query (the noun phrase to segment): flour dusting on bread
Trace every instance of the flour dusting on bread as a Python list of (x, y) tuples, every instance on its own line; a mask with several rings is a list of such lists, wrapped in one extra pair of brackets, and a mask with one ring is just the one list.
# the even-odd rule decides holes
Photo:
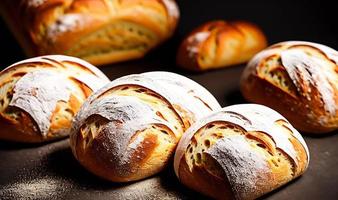
[(85, 15), (75, 14), (67, 14), (59, 17), (53, 24), (49, 26), (46, 33), (46, 37), (52, 41), (54, 41), (55, 40), (57, 36), (64, 34), (64, 33), (73, 31), (77, 29), (79, 29), (84, 25), (87, 18)]
[(257, 182), (263, 182), (268, 181), (264, 175), (264, 171), (268, 171), (269, 169), (266, 160), (257, 152), (253, 151), (249, 144), (246, 140), (244, 135), (233, 136), (225, 137), (219, 140), (209, 149), (205, 152), (216, 160), (220, 164), (224, 171), (231, 185), (237, 200), (238, 199), (250, 199), (250, 195), (254, 193), (259, 190)]
[(322, 72), (326, 66), (318, 59), (312, 58), (303, 52), (299, 50), (294, 50), (286, 50), (281, 53), (281, 58), (283, 65), (292, 79), (300, 94), (305, 95), (311, 102), (311, 94), (304, 90), (304, 88), (312, 88), (317, 89), (322, 98), (321, 97), (323, 106), (331, 115), (335, 115), (337, 111), (337, 105), (334, 98), (334, 90), (328, 80), (324, 73)]
[(203, 42), (209, 37), (210, 33), (211, 32), (204, 31), (206, 32), (202, 32), (196, 33), (191, 36), (187, 39), (188, 44), (187, 47), (186, 47), (189, 54), (189, 57), (193, 58), (199, 53), (200, 49), (199, 45)]
[(67, 102), (69, 98), (71, 92), (69, 87), (67, 86), (65, 78), (63, 76), (51, 71), (36, 71), (27, 74), (20, 79), (16, 84), (14, 88), (14, 92), (13, 97), (9, 105), (11, 106), (15, 106), (22, 109), (28, 113), (34, 120), (37, 124), (39, 128), (42, 135), (46, 136), (49, 130), (51, 117), (56, 107), (57, 101), (63, 101)]
[(44, 4), (47, 0), (26, 0), (28, 8), (29, 7), (38, 7)]

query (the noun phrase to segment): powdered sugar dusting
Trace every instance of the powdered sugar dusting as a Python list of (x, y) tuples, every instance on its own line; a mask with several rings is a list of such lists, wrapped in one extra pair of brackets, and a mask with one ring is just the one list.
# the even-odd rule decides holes
[(305, 45), (316, 48), (317, 49), (323, 53), (330, 59), (337, 64), (338, 64), (338, 52), (335, 50), (327, 46), (320, 44), (311, 42), (301, 41), (288, 41), (286, 42), (282, 42), (275, 45), (284, 45), (289, 47), (297, 45)]
[(270, 170), (265, 159), (258, 152), (252, 151), (250, 144), (246, 141), (245, 136), (241, 135), (237, 135), (233, 136), (230, 136), (220, 139), (211, 147), (205, 152), (216, 160), (220, 165), (224, 171), (228, 179), (234, 193), (236, 199), (251, 199), (253, 194), (257, 193), (258, 188), (257, 186), (257, 182), (268, 182), (268, 176), (264, 173), (268, 173)]
[(78, 14), (67, 14), (60, 16), (56, 21), (56, 22), (48, 27), (46, 33), (46, 37), (51, 40), (54, 41), (56, 37), (63, 34), (67, 32), (69, 32), (84, 25), (86, 20), (85, 16)]
[(179, 16), (179, 11), (176, 4), (173, 0), (162, 0), (163, 3), (166, 7), (168, 15), (173, 18), (178, 18)]
[(97, 77), (92, 75), (93, 74), (84, 74), (86, 73), (79, 75), (74, 77), (74, 78), (83, 83), (87, 86), (93, 91), (95, 91), (99, 89), (107, 83), (108, 83), (108, 81), (104, 79), (101, 79)]
[[(63, 73), (67, 73), (70, 76), (75, 76), (73, 77), (81, 76), (86, 73), (87, 73), (101, 80), (96, 80), (96, 82), (100, 82), (104, 81), (106, 83), (110, 82), (106, 75), (103, 74), (98, 68), (87, 62), (81, 59), (75, 57), (60, 55), (49, 55), (47, 56), (42, 56), (26, 59), (18, 62), (5, 68), (2, 72), (5, 71), (12, 69), (19, 68), (26, 64), (29, 65), (32, 63), (39, 63), (46, 65), (53, 66), (54, 68), (58, 68), (62, 67)], [(75, 63), (87, 69), (93, 73), (89, 73), (86, 71), (73, 66), (74, 65), (70, 63)], [(38, 68), (39, 65), (40, 64), (36, 64)], [(55, 64), (58, 63), (59, 65)], [(63, 69), (66, 68), (66, 70)], [(80, 79), (82, 78), (77, 78)]]
[(70, 94), (70, 88), (66, 85), (66, 81), (63, 76), (51, 71), (43, 70), (45, 71), (37, 71), (31, 72), (23, 76), (16, 84), (14, 88), (14, 92), (13, 97), (9, 105), (11, 106), (15, 106), (24, 110), (32, 117), (37, 124), (39, 128), (42, 135), (46, 136), (49, 130), (51, 117), (54, 110), (58, 101), (63, 101), (67, 102), (69, 98)]
[(319, 59), (315, 59), (309, 56), (303, 52), (296, 49), (292, 49), (281, 52), (281, 57), (283, 65), (292, 79), (300, 94), (304, 95), (308, 99), (311, 101), (311, 94), (303, 89), (309, 88), (313, 88), (317, 89), (320, 94), (322, 98), (322, 103), (325, 110), (329, 112), (329, 114), (334, 116), (336, 114), (337, 108), (334, 97), (334, 90), (322, 70), (325, 70), (325, 65)]
[[(24, 110), (29, 114), (30, 114), (37, 124), (43, 137), (47, 135), (50, 124), (51, 115), (55, 108), (57, 101), (68, 101), (70, 93), (77, 91), (76, 85), (75, 85), (68, 81), (68, 77), (72, 77), (87, 85), (91, 90), (96, 91), (105, 84), (109, 82), (109, 79), (98, 69), (92, 65), (82, 60), (70, 56), (52, 55), (48, 55), (24, 60), (11, 65), (1, 72), (1, 75), (9, 75), (13, 72), (18, 71), (28, 72), (16, 83), (13, 98), (10, 105), (16, 106)], [(69, 132), (69, 129), (61, 129), (57, 131), (64, 133)], [(74, 66), (74, 65), (79, 65), (82, 67)], [(87, 70), (82, 68), (87, 68)]]
[[(87, 86), (93, 91), (95, 91), (99, 89), (106, 84), (109, 83), (109, 79), (96, 67), (85, 61), (81, 59), (69, 56), (59, 55), (50, 55), (44, 56), (36, 57), (24, 60), (16, 63), (4, 69), (4, 71), (18, 67), (20, 68), (25, 64), (30, 65), (30, 63), (41, 63), (41, 65), (45, 65), (54, 66), (55, 70), (67, 76), (72, 77), (83, 83)], [(76, 65), (80, 65), (82, 68), (74, 67), (74, 63)], [(88, 69), (88, 71), (81, 69), (83, 68)]]
[(279, 120), (283, 120), (288, 123), (288, 128), (292, 131), (292, 135), (302, 144), (307, 154), (308, 164), (309, 160), (309, 152), (306, 144), (304, 140), (298, 131), (291, 126), (285, 118), (275, 111), (265, 106), (256, 104), (241, 104), (239, 105), (235, 105), (223, 108), (222, 110), (214, 112), (198, 121), (189, 128), (182, 137), (177, 147), (175, 155), (174, 164), (175, 173), (179, 177), (178, 169), (181, 159), (182, 159), (186, 149), (195, 133), (201, 128), (207, 124), (215, 121), (219, 121), (230, 122), (237, 125), (241, 127), (248, 132), (253, 131), (259, 131), (268, 135), (271, 136), (275, 143), (277, 148), (282, 150), (289, 155), (297, 166), (298, 161), (297, 157), (297, 153), (289, 140), (288, 135), (280, 131), (276, 126), (275, 122)]
[(210, 32), (205, 31), (203, 32), (199, 32), (194, 34), (187, 39), (188, 44), (186, 48), (189, 53), (189, 57), (195, 57), (199, 52), (199, 44), (200, 44), (206, 40), (209, 37), (210, 33)]
[[(170, 105), (175, 104), (179, 105), (188, 112), (192, 113), (197, 119), (209, 113), (214, 109), (217, 110), (220, 106), (213, 96), (204, 88), (195, 82), (182, 76), (167, 72), (147, 72), (149, 73), (130, 75), (116, 79), (89, 97), (80, 110), (74, 120), (72, 130), (72, 135), (77, 134), (80, 127), (90, 115), (98, 114), (112, 121), (104, 129), (111, 139), (105, 143), (105, 148), (109, 150), (118, 164), (114, 165), (121, 167), (121, 173), (126, 170), (123, 168), (128, 161), (129, 157), (139, 142), (141, 142), (143, 138), (136, 138), (129, 146), (129, 151), (127, 148), (132, 136), (137, 132), (145, 128), (151, 124), (162, 124), (170, 128), (176, 136), (181, 134), (175, 132), (173, 127), (161, 118), (158, 117), (155, 110), (135, 97), (125, 96), (118, 96), (113, 93), (99, 97), (102, 94), (117, 86), (128, 85), (138, 85), (153, 91), (168, 101)], [(124, 113), (126, 120), (121, 120), (117, 115), (116, 111), (117, 107), (121, 107), (120, 113)], [(209, 106), (207, 106), (198, 99), (193, 96), (201, 94), (201, 99), (206, 102)], [(178, 118), (182, 118), (182, 112), (177, 109)], [(115, 120), (122, 121), (118, 127), (114, 123)], [(75, 155), (77, 151), (73, 151)]]
[(190, 143), (192, 138), (198, 130), (207, 124), (208, 124), (214, 121), (226, 121), (231, 122), (235, 124), (239, 124), (242, 128), (243, 127), (251, 126), (251, 122), (243, 116), (231, 111), (224, 111), (225, 107), (221, 109), (211, 113), (211, 114), (204, 117), (194, 123), (184, 134), (180, 140), (176, 149), (176, 151), (174, 161), (174, 169), (177, 176), (178, 177), (180, 176), (179, 175), (178, 171), (180, 162), (184, 155), (187, 147)]
[(107, 136), (108, 140), (102, 145), (111, 157), (111, 162), (114, 162), (115, 170), (117, 174), (124, 175), (131, 172), (126, 170), (130, 160), (131, 156), (135, 151), (138, 143), (143, 141), (143, 136), (136, 136), (135, 140), (130, 145), (131, 138), (139, 131), (141, 131), (153, 124), (160, 124), (168, 128), (175, 133), (175, 129), (169, 124), (161, 118), (156, 115), (156, 111), (148, 105), (141, 102), (135, 97), (110, 95), (97, 99), (90, 104), (90, 106), (82, 107), (81, 111), (79, 112), (73, 125), (74, 127), (75, 133), (87, 118), (95, 114), (100, 115), (110, 121), (110, 122), (102, 126), (102, 132)]
[[(102, 93), (114, 87), (129, 84), (138, 85), (143, 87), (148, 88), (153, 91), (160, 95), (169, 101), (173, 105), (180, 105), (181, 108), (192, 114), (195, 120), (199, 119), (214, 110), (221, 108), (216, 99), (200, 85), (193, 81), (176, 74), (171, 73), (167, 72), (147, 72), (149, 73), (129, 75), (119, 78), (113, 81), (107, 85), (99, 92), (94, 95), (97, 96), (96, 94)], [(201, 100), (193, 96), (199, 96), (205, 103), (201, 102)], [(175, 111), (182, 117), (182, 113), (178, 110)], [(94, 96), (89, 99), (95, 99)]]
[[(182, 105), (183, 108), (185, 108), (191, 112), (196, 116), (196, 119), (199, 119), (210, 113), (211, 111), (220, 109), (221, 107), (218, 102), (212, 94), (202, 86), (196, 82), (190, 79), (180, 75), (174, 73), (166, 72), (148, 72), (141, 75), (152, 79), (164, 88), (170, 93), (169, 96), (172, 96), (172, 100), (175, 104)], [(181, 98), (183, 94), (186, 98)]]
[[(70, 64), (70, 67), (67, 67), (68, 65), (64, 64), (66, 63), (74, 63), (78, 64), (92, 72), (91, 75), (94, 75), (107, 83), (109, 82), (109, 80), (105, 74), (99, 69), (93, 65), (79, 58), (69, 56), (61, 55), (47, 55), (49, 56), (44, 56), (32, 58), (33, 59), (28, 59), (22, 62), (33, 62), (37, 59), (40, 60), (40, 59), (44, 62), (48, 62), (48, 59), (51, 59), (61, 63), (64, 65), (68, 68), (67, 71), (70, 75), (71, 73), (72, 75), (73, 69), (77, 69)], [(85, 72), (83, 71), (74, 71), (74, 72), (77, 72), (73, 74), (82, 74)]]
[(26, 0), (27, 6), (30, 7), (35, 7), (35, 8), (40, 6), (46, 2), (48, 0)]
[(189, 42), (195, 42), (199, 43), (202, 42), (208, 38), (210, 34), (210, 32), (199, 32), (190, 37), (188, 39)]
[(232, 111), (245, 116), (249, 120), (253, 123), (249, 126), (242, 126), (248, 131), (261, 131), (268, 135), (272, 137), (272, 138), (276, 144), (276, 148), (280, 149), (287, 153), (293, 160), (296, 164), (298, 163), (297, 158), (297, 153), (289, 140), (289, 136), (279, 130), (276, 126), (275, 122), (281, 120), (285, 121), (288, 128), (292, 131), (292, 135), (301, 143), (305, 150), (309, 161), (309, 152), (306, 144), (304, 140), (298, 131), (292, 127), (292, 125), (281, 115), (275, 111), (265, 106), (256, 104), (243, 104), (241, 105), (235, 105), (223, 108), (223, 110), (228, 111)]
[(245, 79), (251, 75), (252, 74), (257, 75), (257, 68), (263, 59), (267, 58), (274, 55), (278, 55), (278, 54), (283, 51), (279, 48), (269, 48), (262, 51), (257, 54), (248, 62), (247, 66), (243, 72), (241, 78), (241, 79)]
[[(257, 54), (248, 64), (241, 77), (241, 85), (246, 84), (248, 78), (252, 75), (257, 75), (257, 71), (260, 63), (271, 56), (281, 56), (282, 65), (283, 65), (287, 73), (291, 79), (299, 94), (300, 101), (305, 103), (305, 107), (310, 108), (308, 112), (306, 113), (308, 118), (315, 120), (320, 124), (324, 125), (330, 122), (334, 116), (338, 113), (338, 106), (335, 99), (338, 88), (338, 75), (335, 69), (338, 63), (338, 52), (332, 48), (319, 44), (310, 42), (298, 41), (288, 41), (284, 42), (278, 43)], [(313, 101), (312, 91), (318, 93), (319, 100), (319, 104), (326, 113), (322, 115), (314, 113), (308, 104)], [(318, 56), (307, 51), (308, 48), (313, 49), (324, 56)]]
[(128, 145), (129, 148), (132, 149), (137, 149), (139, 145), (143, 142), (144, 138), (143, 136), (138, 136), (135, 140)]

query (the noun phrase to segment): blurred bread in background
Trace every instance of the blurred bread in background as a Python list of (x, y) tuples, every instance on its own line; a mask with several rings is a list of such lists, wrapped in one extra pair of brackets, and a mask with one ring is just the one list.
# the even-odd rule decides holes
[(179, 48), (177, 55), (177, 61), (178, 65), (186, 69), (194, 71), (202, 71), (211, 69), (227, 67), (233, 65), (244, 63), (251, 59), (256, 54), (267, 46), (267, 41), (265, 35), (259, 27), (251, 23), (243, 21), (237, 21), (229, 22), (221, 20), (216, 21), (211, 21), (204, 24), (195, 29), (185, 38)]
[(179, 10), (174, 0), (122, 0), (118, 1), (102, 0), (1, 0), (0, 9), (2, 15), (24, 50), (28, 56), (51, 54), (60, 54), (69, 55), (81, 58), (95, 65), (100, 65), (133, 59), (142, 57), (149, 51), (170, 37), (173, 33), (176, 27), (179, 16)]

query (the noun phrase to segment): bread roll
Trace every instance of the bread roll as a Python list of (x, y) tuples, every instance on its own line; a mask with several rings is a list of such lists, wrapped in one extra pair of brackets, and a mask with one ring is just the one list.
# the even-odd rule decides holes
[(71, 127), (71, 120), (86, 98), (93, 92), (109, 82), (109, 79), (100, 71), (95, 67), (84, 61), (73, 57), (53, 55), (33, 58), (16, 63), (3, 70), (0, 74), (0, 139), (22, 142), (38, 142), (47, 141), (67, 136)]
[(303, 174), (307, 167), (309, 162), (309, 154), (308, 149), (302, 137), (291, 125), (286, 119), (272, 109), (261, 105), (253, 104), (243, 104), (226, 107), (221, 110), (211, 114), (198, 121), (189, 128), (182, 137), (176, 150), (174, 161), (174, 166), (175, 172), (179, 179), (184, 185), (213, 198), (218, 199), (255, 199), (273, 190)]
[(182, 134), (193, 122), (212, 111), (221, 107), (211, 94), (199, 84), (185, 77), (170, 72), (149, 72), (141, 74), (126, 76), (113, 81), (102, 89), (90, 96), (74, 119), (70, 140), (73, 153), (79, 162), (91, 172), (105, 179), (116, 182), (135, 181), (152, 175), (162, 170), (168, 162)]
[(258, 52), (267, 46), (266, 38), (260, 28), (248, 22), (242, 21), (227, 22), (219, 20), (220, 21), (212, 21), (204, 24), (197, 28), (185, 38), (180, 47), (177, 54), (177, 63), (182, 67), (189, 70), (198, 71), (225, 67), (246, 62)]
[(2, 0), (0, 8), (5, 19), (22, 46), (28, 55), (63, 54), (79, 57), (88, 61), (93, 64), (98, 65), (139, 58), (143, 56), (150, 50), (171, 36), (175, 30), (179, 14), (177, 6), (174, 0), (122, 0), (118, 1), (102, 0)]
[(314, 133), (323, 133), (338, 130), (338, 52), (326, 46), (314, 43), (298, 41), (290, 41), (276, 44), (257, 54), (248, 64), (241, 77), (241, 91), (245, 98), (250, 101), (266, 105), (278, 111), (283, 115), (298, 129), (305, 132)]

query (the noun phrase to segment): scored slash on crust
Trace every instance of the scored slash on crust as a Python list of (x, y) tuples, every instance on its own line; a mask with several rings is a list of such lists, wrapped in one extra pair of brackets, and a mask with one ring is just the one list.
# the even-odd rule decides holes
[(310, 42), (296, 41), (289, 41), (276, 44), (257, 54), (248, 64), (241, 77), (241, 90), (243, 94), (248, 100), (266, 105), (275, 109), (283, 114), (294, 126), (300, 130), (312, 133), (323, 133), (335, 130), (338, 126), (338, 64), (338, 52), (326, 46)]
[[(126, 76), (115, 80), (89, 97), (75, 118), (72, 129), (71, 144), (74, 155), (87, 169), (102, 177), (113, 181), (122, 182), (141, 179), (156, 173), (163, 169), (171, 156), (179, 139), (185, 130), (197, 119), (213, 110), (220, 108), (219, 104), (207, 90), (195, 82), (177, 74), (166, 72), (150, 72), (141, 74)], [(92, 122), (86, 121), (98, 116), (105, 118), (106, 122), (91, 130)], [(80, 134), (78, 130), (94, 131), (94, 134)], [(100, 150), (100, 157), (92, 156), (97, 154)], [(85, 140), (88, 136), (92, 138)], [(84, 142), (90, 145), (83, 145)]]
[(3, 70), (0, 75), (0, 98), (2, 103), (1, 108), (1, 116), (5, 122), (20, 133), (9, 135), (4, 133), (0, 136), (5, 139), (14, 140), (25, 140), (35, 142), (54, 139), (68, 135), (72, 118), (77, 111), (84, 100), (93, 92), (108, 82), (108, 78), (98, 69), (85, 61), (72, 57), (56, 55), (52, 55), (28, 59), (14, 64)]
[[(264, 106), (252, 104), (246, 104), (226, 107), (198, 121), (187, 130), (179, 143), (175, 154), (174, 165), (175, 173), (183, 183), (192, 184), (188, 186), (215, 198), (221, 198), (223, 189), (219, 188), (214, 191), (208, 191), (193, 183), (194, 178), (212, 176), (222, 182), (223, 187), (229, 182), (233, 195), (239, 199), (249, 199), (258, 197), (302, 174), (308, 166), (309, 158), (309, 153), (306, 145), (303, 139), (297, 131), (290, 125), (286, 119), (274, 111)], [(185, 170), (185, 164), (188, 168), (188, 171)]]

